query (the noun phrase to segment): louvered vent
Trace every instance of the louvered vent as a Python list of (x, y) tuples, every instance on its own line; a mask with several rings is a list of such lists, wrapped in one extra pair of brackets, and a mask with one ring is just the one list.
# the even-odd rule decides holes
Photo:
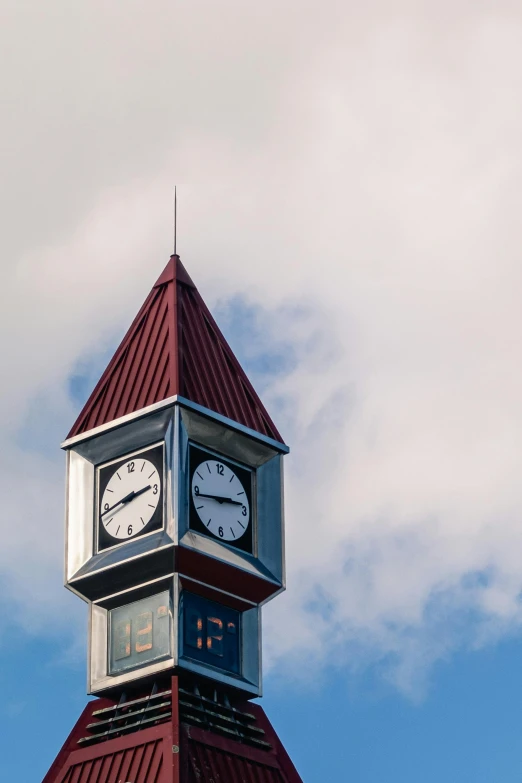
[(164, 722), (170, 719), (172, 714), (171, 695), (171, 689), (157, 692), (154, 687), (150, 695), (142, 698), (126, 701), (124, 693), (118, 704), (113, 706), (94, 711), (91, 716), (96, 719), (93, 723), (88, 724), (86, 728), (89, 734), (78, 741), (79, 745), (90, 745), (137, 731), (144, 728)]
[(197, 686), (191, 691), (180, 688), (179, 699), (180, 721), (192, 725), (220, 734), (236, 741), (266, 750), (270, 750), (271, 746), (266, 740), (264, 730), (257, 726), (255, 716), (250, 713), (239, 710), (231, 705), (225, 695), (221, 703), (216, 698), (211, 699), (201, 695)]

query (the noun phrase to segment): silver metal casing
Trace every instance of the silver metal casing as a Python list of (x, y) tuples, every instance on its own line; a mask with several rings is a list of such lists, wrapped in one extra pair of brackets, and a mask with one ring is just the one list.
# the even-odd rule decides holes
[[(256, 606), (245, 606), (241, 612), (240, 669), (239, 674), (232, 674), (202, 662), (192, 660), (180, 654), (180, 642), (181, 634), (179, 621), (180, 601), (183, 591), (179, 574), (155, 580), (138, 588), (111, 595), (90, 604), (89, 622), (88, 693), (95, 695), (109, 694), (129, 685), (136, 681), (153, 680), (165, 674), (184, 671), (216, 681), (222, 685), (239, 691), (249, 697), (262, 695), (261, 652), (261, 609)], [(166, 590), (170, 593), (170, 655), (131, 670), (111, 675), (109, 671), (109, 617), (111, 610), (127, 606), (140, 599), (157, 594)], [(212, 598), (218, 598), (225, 607), (230, 600), (229, 596), (216, 594)]]
[[(65, 582), (67, 587), (88, 601), (98, 601), (119, 591), (135, 588), (178, 571), (218, 589), (227, 591), (256, 604), (262, 604), (285, 588), (283, 488), (282, 456), (289, 450), (286, 446), (181, 397), (173, 397), (164, 401), (73, 438), (62, 444), (67, 454)], [(162, 529), (97, 552), (95, 528), (97, 515), (96, 482), (98, 466), (158, 442), (165, 443), (163, 510), (164, 522)], [(191, 442), (246, 465), (255, 473), (255, 491), (253, 499), (254, 550), (251, 555), (213, 538), (196, 533), (189, 528), (189, 490), (188, 457)]]

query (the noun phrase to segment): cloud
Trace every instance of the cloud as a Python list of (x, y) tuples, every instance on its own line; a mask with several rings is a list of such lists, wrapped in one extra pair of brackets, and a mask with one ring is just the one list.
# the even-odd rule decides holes
[(266, 608), (267, 661), (280, 670), (299, 659), (356, 668), (374, 663), (401, 688), (412, 693), (433, 665), (456, 649), (489, 643), (520, 628), (521, 391), (520, 218), (522, 112), (518, 109), (522, 16), (516, 4), (424, 3), (316, 3), (155, 2), (153, 14), (140, 3), (91, 3), (83, 8), (54, 0), (44, 6), (29, 1), (6, 4), (1, 34), (3, 108), (1, 125), (3, 248), (0, 324), (3, 383), (0, 392), (0, 439), (4, 456), (1, 571), (13, 594), (23, 587), (43, 597), (35, 614), (42, 619), (63, 598), (55, 576), (61, 568), (62, 462), (53, 446), (63, 437), (76, 412), (68, 391), (69, 376), (97, 365), (129, 323), (171, 250), (173, 183), (180, 185), (178, 248), (207, 302), (225, 314), (229, 305), (251, 308), (256, 320), (250, 343), (241, 347), (246, 357), (279, 356), (278, 370), (261, 379), (264, 396), (293, 449), (287, 465), (288, 593)]

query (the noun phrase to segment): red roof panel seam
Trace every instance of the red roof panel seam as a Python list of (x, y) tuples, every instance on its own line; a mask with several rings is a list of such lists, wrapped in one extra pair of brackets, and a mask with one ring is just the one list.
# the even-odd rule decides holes
[(246, 424), (246, 418), (237, 391), (238, 380), (236, 375), (231, 370), (230, 366), (225, 362), (223, 362), (224, 352), (218, 335), (209, 325), (205, 318), (204, 320), (205, 328), (207, 332), (215, 361), (216, 366), (220, 368), (222, 388), (226, 391), (226, 409), (225, 414), (229, 417), (242, 423)]
[(269, 434), (269, 428), (267, 424), (266, 420), (257, 402), (253, 397), (249, 389), (242, 380), (243, 387), (243, 391), (246, 399), (250, 402), (250, 407), (252, 412), (255, 421), (256, 421), (258, 426), (262, 428), (262, 432), (264, 429), (264, 434)]
[(109, 413), (113, 404), (115, 391), (118, 387), (121, 378), (127, 369), (127, 361), (129, 352), (132, 346), (132, 341), (129, 341), (120, 355), (119, 360), (115, 364), (111, 372), (106, 374), (105, 386), (103, 396), (103, 401), (98, 405), (98, 409), (94, 426), (109, 420)]
[(152, 759), (150, 769), (151, 774), (147, 776), (145, 783), (158, 783), (159, 775), (163, 766), (163, 755), (162, 748), (160, 743), (158, 743), (157, 747)]
[(260, 405), (264, 411), (272, 430), (271, 436), (282, 442), (281, 437), (278, 432), (268, 413), (261, 402), (253, 386), (244, 372), (237, 358), (223, 335), (217, 324), (198, 291), (196, 290), (196, 294), (199, 302), (200, 308), (203, 314), (211, 324), (214, 330), (219, 334), (221, 341), (227, 352), (239, 376), (242, 377), (247, 387), (249, 388), (255, 399), (259, 400)]
[[(193, 400), (211, 409), (215, 408), (214, 399), (210, 395), (211, 391), (215, 389), (216, 383), (214, 369), (209, 355), (197, 325), (191, 305), (187, 302), (187, 308), (184, 320), (184, 336), (187, 349), (186, 354), (190, 377), (193, 378), (194, 387), (198, 390), (198, 399)], [(196, 372), (199, 364), (200, 373)], [(200, 358), (198, 364), (196, 358)]]
[(89, 429), (96, 426), (98, 422), (101, 418), (101, 411), (105, 404), (106, 398), (108, 394), (108, 383), (105, 383), (104, 387), (100, 391), (100, 393), (97, 401), (97, 407), (95, 407), (89, 411), (89, 414), (84, 426), (84, 429)]
[[(148, 404), (152, 404), (161, 400), (159, 392), (166, 374), (170, 378), (169, 368), (171, 360), (168, 351), (163, 351), (163, 356), (161, 360), (161, 364), (158, 365), (154, 374), (149, 396), (148, 400)], [(165, 334), (164, 339), (163, 348), (167, 344), (168, 338)]]
[(185, 288), (178, 288), (177, 295), (177, 303), (176, 322), (175, 326), (177, 331), (178, 369), (178, 393), (185, 397), (185, 379), (184, 375), (185, 357), (185, 340), (183, 324), (184, 302), (187, 292)]
[[(264, 411), (264, 407), (260, 401), (258, 396), (232, 350), (220, 330), (200, 295), (198, 294), (199, 303), (201, 312), (206, 321), (211, 327), (213, 331), (219, 339), (219, 343), (224, 355), (226, 356), (231, 366), (229, 372), (235, 371), (234, 373), (241, 382), (243, 387), (249, 388), (253, 398), (257, 401)], [(271, 421), (269, 416), (266, 414), (268, 421)], [(277, 434), (277, 431), (274, 426), (274, 430)], [(270, 433), (273, 437), (273, 432)]]
[(234, 377), (235, 382), (233, 390), (235, 393), (236, 405), (240, 412), (241, 420), (245, 425), (256, 429), (257, 420), (253, 416), (247, 405), (244, 405), (247, 401), (244, 391), (241, 376), (236, 372), (234, 372), (234, 368), (229, 358), (226, 349), (221, 343), (219, 347), (221, 353), (221, 357), (231, 377)]
[(131, 362), (129, 359), (129, 354), (133, 347), (133, 342), (127, 348), (122, 358), (122, 362), (117, 367), (113, 373), (107, 380), (107, 393), (105, 397), (104, 404), (100, 409), (100, 415), (96, 424), (112, 420), (118, 417), (121, 398), (121, 394), (118, 393), (122, 386), (125, 388), (124, 381), (129, 375), (128, 371), (129, 365), (132, 366)]
[[(141, 329), (134, 334), (125, 347), (120, 357), (121, 361), (117, 362), (111, 374), (107, 373), (104, 403), (98, 407), (98, 415), (93, 426), (108, 420), (112, 420), (129, 412), (127, 401), (132, 391), (133, 383), (126, 385), (122, 384), (122, 377), (133, 378), (133, 373), (128, 371), (132, 368), (139, 347), (148, 331), (147, 327), (150, 320), (150, 308), (143, 316), (140, 322)], [(154, 300), (149, 306), (154, 307)], [(138, 377), (134, 374), (134, 381)]]
[[(144, 386), (147, 368), (155, 351), (157, 330), (161, 327), (162, 323), (159, 317), (158, 307), (150, 311), (147, 328), (142, 331), (142, 337), (135, 358), (134, 377), (134, 381), (125, 405), (125, 413), (138, 409), (137, 402)], [(147, 401), (150, 394), (150, 386), (145, 391), (145, 398)], [(145, 358), (148, 354), (148, 360), (145, 364)], [(155, 346), (151, 352), (150, 348), (151, 346)], [(150, 402), (156, 402), (155, 399)]]
[[(234, 413), (227, 401), (226, 391), (230, 392), (234, 382), (233, 378), (229, 376), (228, 382), (224, 379), (214, 341), (193, 301), (191, 301), (191, 314), (187, 321), (191, 327), (191, 332), (197, 335), (198, 348), (204, 356), (204, 366), (207, 371), (206, 376), (206, 386), (208, 390), (205, 401), (207, 407), (232, 418)], [(213, 396), (209, 396), (212, 390)], [(194, 328), (197, 323), (198, 329)]]
[(164, 331), (168, 328), (167, 320), (168, 310), (167, 304), (163, 301), (161, 311), (159, 311), (155, 319), (154, 329), (151, 335), (151, 339), (154, 345), (153, 351), (150, 351), (148, 360), (142, 369), (142, 378), (138, 393), (134, 401), (135, 409), (140, 409), (147, 405), (154, 376), (154, 368), (157, 366), (165, 341)]
[(80, 419), (85, 411), (91, 411), (101, 389), (105, 384), (107, 378), (112, 371), (120, 356), (133, 336), (149, 306), (149, 301), (154, 296), (154, 291), (151, 291), (132, 323), (129, 329), (117, 349), (108, 366), (95, 387), (81, 413), (68, 436), (72, 437), (80, 432)]
[(126, 382), (122, 383), (120, 374), (115, 390), (116, 404), (110, 414), (112, 419), (124, 415), (133, 409), (130, 403), (135, 388), (140, 379), (140, 361), (144, 351), (146, 350), (151, 330), (151, 318), (154, 311), (152, 306), (147, 313), (143, 323), (142, 328), (136, 335), (130, 346), (126, 359), (126, 365), (127, 369), (126, 378)]
[(171, 385), (174, 394), (179, 393), (179, 377), (178, 354), (179, 347), (178, 340), (178, 288), (176, 280), (170, 283), (167, 293), (169, 311), (168, 316), (169, 353), (172, 358), (171, 364), (169, 368)]
[[(161, 754), (161, 748), (158, 752), (158, 747), (160, 740), (155, 742), (147, 744), (146, 753), (144, 753), (142, 761), (143, 773), (141, 777), (142, 781), (148, 781), (150, 769), (155, 756), (159, 751)], [(140, 768), (140, 775), (142, 772), (141, 766)]]
[(113, 761), (113, 755), (103, 757), (102, 761), (100, 779), (101, 781), (105, 780), (109, 780)]

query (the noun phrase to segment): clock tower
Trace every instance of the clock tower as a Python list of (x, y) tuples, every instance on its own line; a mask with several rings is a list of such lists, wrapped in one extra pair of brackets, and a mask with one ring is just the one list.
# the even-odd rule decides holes
[(248, 700), (262, 695), (261, 638), (261, 606), (285, 589), (283, 482), (283, 459), (288, 449), (177, 255), (171, 257), (62, 445), (67, 461), (65, 585), (89, 604), (87, 685), (91, 700), (45, 778), (45, 783), (85, 779), (99, 783), (179, 783), (190, 781), (266, 780), (290, 783), (301, 780), (261, 708)]

